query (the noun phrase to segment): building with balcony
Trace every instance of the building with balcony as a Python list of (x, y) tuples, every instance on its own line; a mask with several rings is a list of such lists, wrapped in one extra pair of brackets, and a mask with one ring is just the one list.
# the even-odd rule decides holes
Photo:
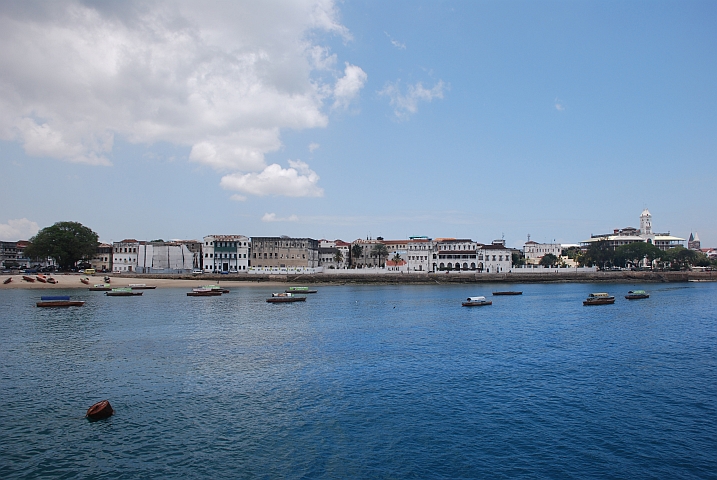
[(319, 266), (319, 241), (311, 238), (293, 238), (286, 236), (278, 237), (251, 237), (251, 267), (264, 267), (293, 268), (298, 267), (311, 268), (315, 268)]
[(209, 273), (246, 273), (248, 268), (251, 264), (250, 258), (251, 244), (251, 240), (247, 237), (243, 235), (210, 235), (203, 238), (204, 241), (201, 252), (204, 272)]

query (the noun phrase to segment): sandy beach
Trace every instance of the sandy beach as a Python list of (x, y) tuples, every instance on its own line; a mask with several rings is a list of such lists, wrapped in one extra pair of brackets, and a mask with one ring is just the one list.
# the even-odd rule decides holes
[[(285, 287), (285, 283), (279, 282), (220, 281), (212, 280), (199, 277), (195, 279), (181, 279), (131, 278), (115, 277), (110, 275), (110, 285), (115, 288), (126, 287), (130, 284), (143, 284), (155, 286), (159, 288), (184, 288), (189, 289), (203, 285), (212, 284), (219, 284), (224, 287), (229, 288), (260, 286), (264, 287), (271, 286), (278, 286)], [(58, 283), (54, 284), (38, 282), (28, 282), (23, 280), (22, 275), (0, 275), (0, 289), (38, 289), (45, 290), (74, 288), (81, 289), (86, 289), (91, 286), (104, 283), (104, 275), (89, 276), (74, 274), (56, 274), (47, 276), (55, 279)], [(89, 278), (89, 285), (82, 283), (80, 278)], [(6, 279), (11, 277), (12, 281), (8, 284), (2, 284)], [(36, 275), (28, 275), (34, 279)]]

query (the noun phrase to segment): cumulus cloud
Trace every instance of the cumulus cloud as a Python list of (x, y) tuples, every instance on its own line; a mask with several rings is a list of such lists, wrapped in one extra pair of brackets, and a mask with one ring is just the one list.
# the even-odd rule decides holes
[(394, 113), (396, 117), (402, 120), (406, 119), (411, 115), (418, 112), (418, 102), (430, 102), (437, 98), (442, 99), (446, 86), (441, 79), (432, 88), (428, 89), (423, 86), (422, 82), (407, 86), (405, 93), (402, 91), (400, 82), (390, 83), (385, 86), (378, 94), (388, 96), (390, 100), (390, 104), (394, 109)]
[(39, 231), (39, 227), (37, 223), (26, 218), (20, 219), (12, 219), (7, 222), (9, 223), (0, 224), (0, 241), (10, 241), (27, 240), (33, 236)]
[(308, 148), (311, 153), (312, 153), (319, 148), (320, 148), (320, 144), (313, 142), (311, 143), (310, 143)]
[(289, 161), (290, 168), (285, 169), (277, 164), (268, 165), (261, 173), (249, 173), (245, 174), (237, 173), (227, 175), (222, 178), (220, 183), (223, 188), (240, 192), (246, 194), (259, 196), (276, 195), (282, 195), (292, 197), (322, 197), (324, 190), (316, 185), (320, 177), (309, 168), (308, 164), (301, 161)]
[(299, 220), (298, 216), (294, 215), (284, 218), (277, 217), (275, 213), (265, 213), (261, 220), (264, 222), (296, 222)]
[(367, 75), (360, 67), (346, 63), (344, 76), (337, 80), (334, 90), (334, 100), (333, 108), (347, 108), (351, 102), (355, 99), (367, 80)]
[(349, 42), (351, 33), (340, 23), (334, 0), (271, 0), (259, 2), (199, 2), (186, 0), (146, 2), (90, 2), (79, 0), (59, 0), (52, 2), (1, 2), (0, 12), (0, 139), (19, 142), (28, 154), (93, 165), (109, 165), (116, 135), (132, 143), (147, 144), (165, 142), (190, 148), (190, 160), (223, 172), (257, 172), (267, 168), (264, 155), (281, 149), (280, 130), (318, 128), (328, 125), (325, 104), (345, 106), (356, 96), (366, 78), (360, 67), (348, 65), (334, 86), (334, 79), (343, 72), (333, 70), (338, 57), (316, 39), (325, 38), (314, 33), (330, 33)]

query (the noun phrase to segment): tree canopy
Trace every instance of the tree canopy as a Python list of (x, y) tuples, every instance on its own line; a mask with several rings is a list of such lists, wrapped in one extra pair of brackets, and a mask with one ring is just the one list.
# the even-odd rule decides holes
[(539, 263), (541, 266), (552, 267), (558, 264), (558, 257), (555, 255), (551, 253), (547, 253), (541, 258)]
[(382, 258), (387, 257), (389, 253), (388, 249), (385, 244), (377, 243), (372, 249), (371, 254), (379, 258), (378, 259), (379, 266), (382, 266)]
[(43, 229), (30, 239), (30, 243), (25, 250), (25, 255), (31, 258), (53, 258), (62, 269), (68, 269), (75, 265), (79, 260), (92, 258), (95, 254), (99, 243), (97, 233), (77, 222), (58, 222), (53, 225)]
[(359, 258), (362, 254), (363, 253), (363, 249), (360, 245), (356, 244), (355, 244), (349, 249), (350, 255), (351, 266), (355, 265), (355, 260)]

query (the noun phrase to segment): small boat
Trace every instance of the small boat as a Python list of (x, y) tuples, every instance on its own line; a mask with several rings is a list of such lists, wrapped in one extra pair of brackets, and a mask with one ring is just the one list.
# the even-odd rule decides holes
[(462, 306), (468, 307), (479, 306), (483, 306), (492, 305), (492, 301), (488, 301), (484, 296), (479, 296), (475, 297), (468, 297), (466, 301), (462, 302)]
[(187, 292), (187, 296), (205, 297), (214, 296), (221, 296), (222, 294), (221, 290), (208, 289), (198, 288), (194, 288), (192, 292)]
[(41, 301), (36, 303), (36, 307), (64, 307), (79, 306), (83, 306), (85, 302), (83, 301), (76, 301), (70, 300), (70, 296), (42, 296)]
[(12, 277), (9, 277), (3, 281), (3, 284), (8, 284), (12, 282)]
[[(207, 289), (209, 290), (218, 291), (222, 293), (229, 293), (231, 292), (227, 289), (223, 288), (218, 285), (213, 284), (211, 285), (206, 285), (199, 287), (197, 287), (199, 289)], [(196, 288), (194, 290), (198, 290)]]
[(129, 288), (130, 288), (133, 290), (152, 289), (156, 289), (156, 286), (149, 286), (145, 284), (129, 284)]
[(37, 275), (36, 277), (37, 281), (41, 282), (42, 283), (46, 283), (47, 278), (43, 275)]
[(88, 290), (91, 291), (103, 291), (107, 292), (112, 290), (112, 287), (108, 284), (96, 284), (92, 287), (89, 287)]
[(284, 293), (273, 293), (271, 297), (266, 300), (266, 302), (271, 303), (286, 303), (304, 301), (307, 299), (303, 296), (295, 296), (291, 293), (282, 292)]
[(131, 288), (127, 287), (121, 288), (114, 288), (109, 291), (105, 291), (105, 295), (110, 296), (139, 296), (143, 295), (143, 292), (134, 292)]
[(47, 283), (53, 284), (57, 284), (58, 282), (57, 280), (52, 277), (49, 277), (46, 279)]
[(23, 274), (22, 279), (28, 282), (35, 282), (35, 278), (25, 275), (24, 276)]
[(593, 305), (597, 305), (614, 304), (615, 300), (615, 297), (610, 295), (607, 293), (591, 293), (588, 297), (583, 303), (584, 306)]
[(80, 281), (84, 284), (89, 285), (90, 281), (89, 278), (85, 277), (87, 278), (81, 278)]
[(625, 294), (625, 298), (629, 300), (640, 299), (644, 299), (649, 298), (650, 295), (644, 290), (630, 290), (626, 296)]
[(495, 291), (497, 292), (492, 292), (492, 295), (496, 296), (503, 295), (522, 295), (522, 291)]
[(108, 418), (113, 415), (114, 411), (110, 404), (108, 400), (103, 400), (93, 405), (87, 410), (86, 417), (91, 420), (99, 420)]
[(317, 290), (312, 290), (308, 288), (310, 287), (298, 286), (293, 286), (284, 291), (286, 292), (284, 293), (295, 293), (308, 294), (312, 294), (317, 293)]
[(110, 282), (110, 278), (109, 276), (105, 276), (104, 278), (104, 282), (107, 284), (111, 283)]

